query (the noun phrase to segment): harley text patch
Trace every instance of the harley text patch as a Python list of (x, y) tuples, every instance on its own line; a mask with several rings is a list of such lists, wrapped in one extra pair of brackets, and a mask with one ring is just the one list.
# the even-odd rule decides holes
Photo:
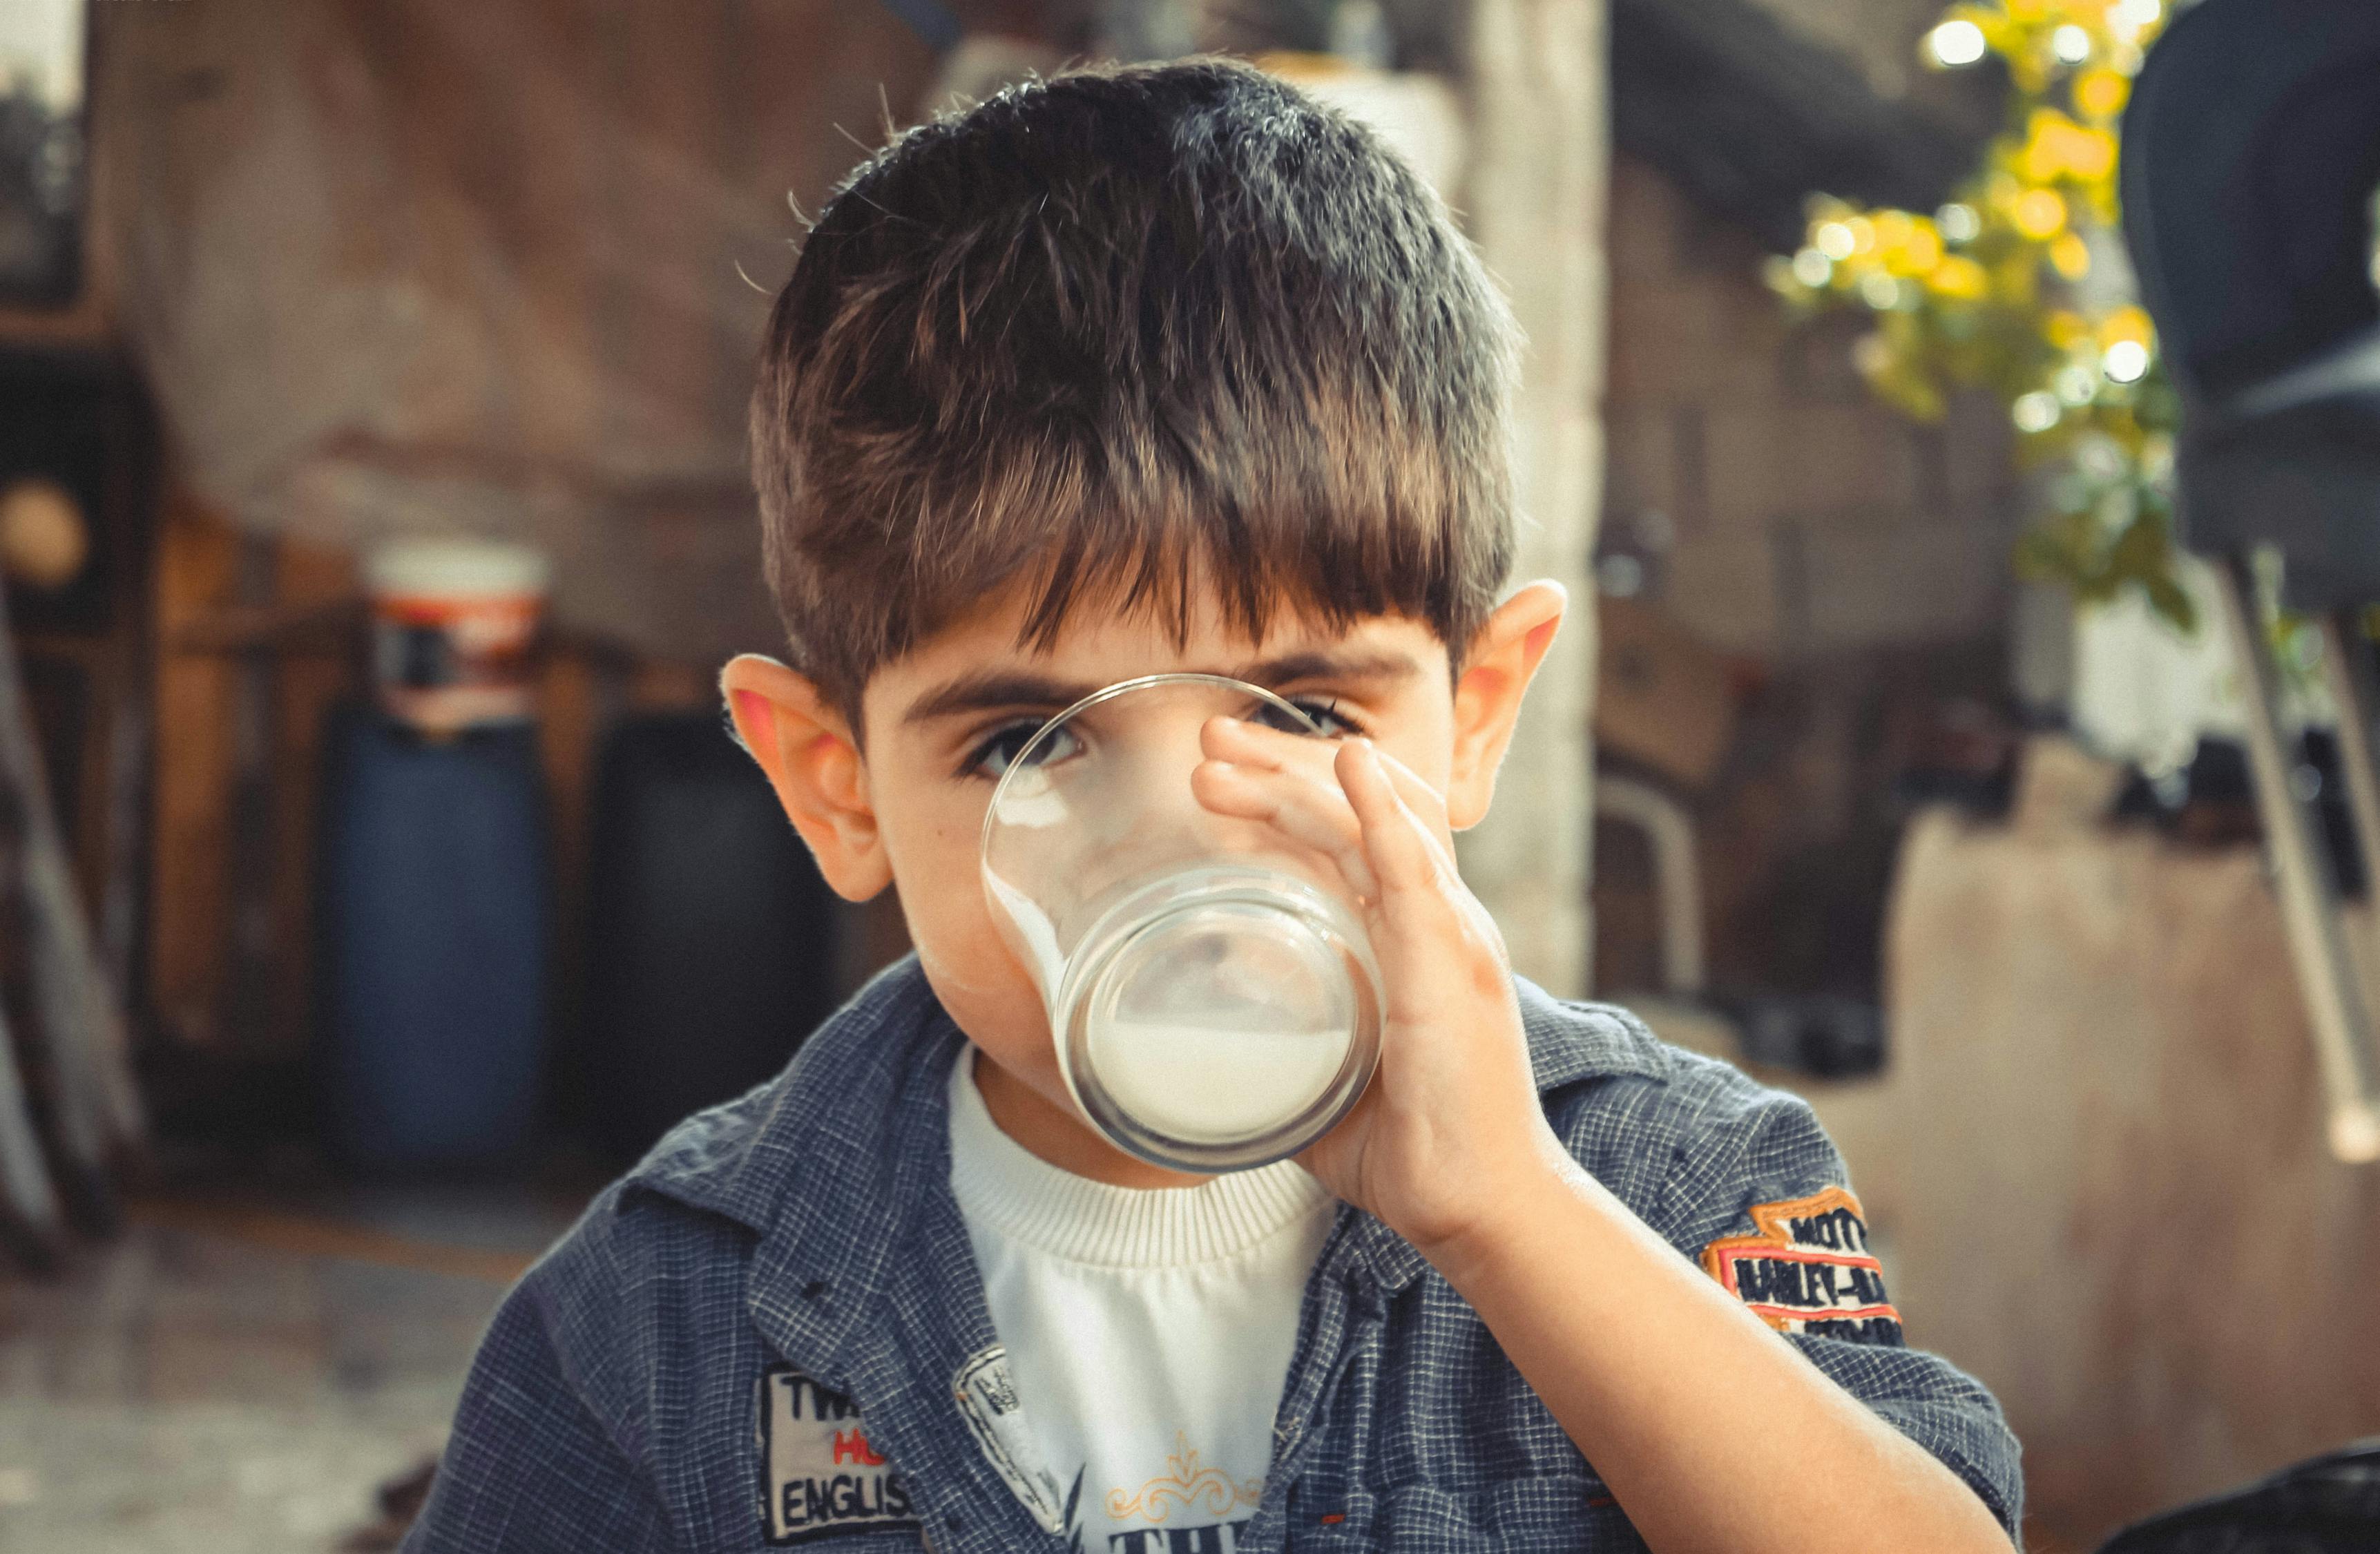
[(1752, 1207), (1755, 1233), (1715, 1239), (1701, 1254), (1703, 1268), (1777, 1330), (1896, 1344), (1901, 1342), (1900, 1317), (1886, 1295), (1880, 1264), (1868, 1251), (1866, 1231), (1858, 1200), (1842, 1187), (1830, 1187), (1810, 1197)]
[(903, 1477), (869, 1443), (855, 1402), (789, 1366), (775, 1366), (760, 1377), (759, 1446), (762, 1465), (763, 1523), (771, 1544), (793, 1544), (842, 1533), (918, 1526)]

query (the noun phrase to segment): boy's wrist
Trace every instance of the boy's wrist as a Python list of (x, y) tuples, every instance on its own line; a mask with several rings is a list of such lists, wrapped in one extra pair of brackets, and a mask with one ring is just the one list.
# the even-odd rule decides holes
[(1604, 1196), (1586, 1173), (1548, 1134), (1541, 1147), (1482, 1195), (1475, 1208), (1451, 1218), (1421, 1235), (1404, 1232), (1415, 1250), (1458, 1290), (1530, 1256), (1549, 1233), (1567, 1233), (1582, 1215), (1595, 1212), (1595, 1200)]

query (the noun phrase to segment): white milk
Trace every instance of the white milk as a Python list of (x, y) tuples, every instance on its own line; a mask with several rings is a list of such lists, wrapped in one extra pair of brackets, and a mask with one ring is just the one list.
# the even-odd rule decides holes
[(1109, 1020), (1091, 1034), (1091, 1049), (1099, 1081), (1124, 1110), (1153, 1131), (1195, 1143), (1224, 1143), (1248, 1138), (1288, 1122), (1320, 1096), (1337, 1076), (1349, 1050), (1350, 1032), (1249, 1032), (1194, 1025)]

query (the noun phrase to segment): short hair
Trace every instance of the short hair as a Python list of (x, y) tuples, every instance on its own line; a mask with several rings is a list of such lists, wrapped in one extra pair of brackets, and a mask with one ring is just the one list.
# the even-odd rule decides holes
[(1236, 62), (1080, 69), (1020, 86), (905, 132), (853, 172), (820, 213), (771, 310), (750, 407), (751, 452), (769, 573), (796, 666), (858, 726), (868, 677), (995, 589), (1028, 585), (1024, 640), (1046, 648), (1087, 593), (1163, 621), (1183, 640), (1199, 589), (1211, 589), (1230, 624), (1261, 638), (1281, 605), (1340, 627), (1369, 615), (1403, 615), (1427, 624), (1458, 659), (1502, 588), (1514, 549), (1509, 416), (1518, 335), (1505, 303), (1439, 200), (1373, 132), (1280, 80)]

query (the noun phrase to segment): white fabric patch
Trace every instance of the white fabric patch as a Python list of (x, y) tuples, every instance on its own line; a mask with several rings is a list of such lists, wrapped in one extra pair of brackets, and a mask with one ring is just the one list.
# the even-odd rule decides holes
[(765, 1494), (763, 1520), (771, 1544), (794, 1544), (844, 1533), (919, 1526), (903, 1476), (869, 1444), (857, 1409), (850, 1398), (790, 1367), (776, 1366), (760, 1377), (759, 1443)]
[(1003, 1344), (994, 1344), (968, 1358), (954, 1375), (953, 1385), (961, 1414), (989, 1463), (1044, 1529), (1056, 1534), (1065, 1530), (1068, 1508), (1056, 1479), (1042, 1463), (1039, 1445), (1027, 1429)]

